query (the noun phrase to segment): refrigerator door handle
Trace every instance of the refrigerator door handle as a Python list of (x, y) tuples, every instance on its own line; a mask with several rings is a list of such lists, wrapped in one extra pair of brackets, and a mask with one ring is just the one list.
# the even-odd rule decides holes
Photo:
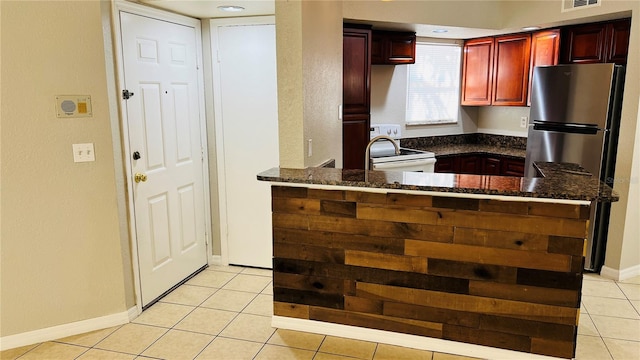
[(601, 130), (596, 127), (582, 126), (561, 126), (549, 124), (543, 124), (537, 123), (533, 125), (533, 130), (546, 131), (550, 131), (566, 133), (571, 133), (582, 134), (593, 135), (597, 134)]

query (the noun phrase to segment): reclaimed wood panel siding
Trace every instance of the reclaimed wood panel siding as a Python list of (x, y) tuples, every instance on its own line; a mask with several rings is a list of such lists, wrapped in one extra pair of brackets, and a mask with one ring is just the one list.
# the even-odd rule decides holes
[(274, 315), (372, 328), (567, 358), (574, 357), (581, 292), (583, 258), (588, 227), (589, 206), (488, 200), (389, 193), (385, 194), (353, 191), (330, 191), (298, 187), (272, 186), (274, 270)]

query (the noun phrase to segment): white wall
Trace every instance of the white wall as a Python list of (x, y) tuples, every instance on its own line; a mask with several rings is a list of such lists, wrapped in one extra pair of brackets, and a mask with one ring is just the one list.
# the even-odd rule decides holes
[(455, 124), (431, 125), (416, 125), (406, 126), (405, 121), (407, 94), (407, 65), (373, 65), (371, 72), (371, 124), (397, 124), (402, 126), (402, 138), (421, 137), (443, 135), (452, 135), (476, 132), (477, 128), (475, 121), (478, 109), (473, 107), (460, 107), (460, 120)]

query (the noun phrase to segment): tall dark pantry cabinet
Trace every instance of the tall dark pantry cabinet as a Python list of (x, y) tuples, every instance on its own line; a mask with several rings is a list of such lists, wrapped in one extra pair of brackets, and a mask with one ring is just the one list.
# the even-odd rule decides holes
[(370, 118), (370, 92), (371, 70), (371, 42), (372, 32), (370, 28), (344, 24), (343, 32), (343, 142), (343, 169), (364, 169), (365, 150), (369, 140)]

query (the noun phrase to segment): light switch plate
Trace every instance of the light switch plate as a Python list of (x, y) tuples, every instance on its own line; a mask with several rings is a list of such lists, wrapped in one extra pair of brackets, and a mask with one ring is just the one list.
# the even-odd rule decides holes
[(94, 144), (92, 143), (85, 143), (81, 144), (73, 144), (73, 148), (74, 162), (90, 162), (95, 161)]

